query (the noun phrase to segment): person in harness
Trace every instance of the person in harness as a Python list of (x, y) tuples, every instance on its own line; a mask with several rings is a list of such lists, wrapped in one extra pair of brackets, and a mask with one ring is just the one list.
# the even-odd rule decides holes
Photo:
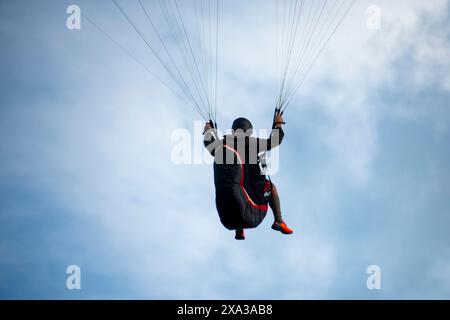
[(232, 134), (225, 135), (222, 140), (218, 138), (217, 132), (211, 122), (205, 124), (204, 137), (204, 145), (214, 158), (214, 180), (216, 195), (216, 205), (222, 225), (229, 230), (235, 230), (235, 240), (245, 240), (244, 229), (256, 228), (265, 219), (269, 205), (273, 212), (274, 218), (273, 229), (284, 234), (292, 234), (293, 230), (288, 227), (282, 218), (280, 201), (277, 189), (270, 179), (266, 178), (260, 167), (260, 155), (280, 145), (284, 137), (282, 126), (284, 122), (281, 114), (276, 112), (272, 131), (269, 139), (261, 139), (253, 137), (253, 127), (250, 121), (244, 118), (239, 118), (234, 121), (232, 127)]

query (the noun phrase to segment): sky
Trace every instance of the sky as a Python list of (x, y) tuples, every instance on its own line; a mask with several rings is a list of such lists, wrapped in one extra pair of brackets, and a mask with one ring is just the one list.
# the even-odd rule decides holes
[[(450, 299), (450, 148), (450, 34), (449, 4), (448, 0), (357, 1), (286, 112), (285, 139), (280, 149), (280, 168), (272, 178), (280, 192), (284, 218), (296, 234), (286, 237), (269, 229), (273, 220), (270, 213), (259, 228), (247, 231), (247, 241), (234, 241), (233, 233), (223, 228), (215, 210), (213, 176), (211, 164), (176, 164), (171, 161), (174, 131), (184, 129), (191, 133), (192, 143), (203, 139), (193, 123), (203, 120), (90, 24), (83, 22), (80, 30), (66, 29), (66, 8), (72, 1), (1, 1), (0, 6), (0, 136), (0, 299)], [(272, 1), (224, 1), (221, 10), (221, 25), (218, 123), (224, 130), (238, 115), (250, 118), (256, 128), (268, 128), (272, 119), (275, 93), (274, 70), (268, 62), (274, 45), (272, 34)], [(162, 71), (109, 0), (76, 1), (83, 12), (124, 44), (159, 75)], [(66, 267), (77, 264), (81, 270), (81, 290), (66, 289)], [(381, 267), (381, 290), (369, 290), (366, 285), (368, 265)], [(381, 29), (367, 28), (367, 9), (374, 4), (381, 9)]]

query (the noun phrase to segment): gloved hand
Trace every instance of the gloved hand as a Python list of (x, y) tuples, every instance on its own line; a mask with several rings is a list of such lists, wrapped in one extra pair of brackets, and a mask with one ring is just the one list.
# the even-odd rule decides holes
[(281, 128), (283, 124), (285, 124), (284, 120), (281, 114), (280, 115), (279, 113), (275, 115), (274, 126), (274, 128)]
[(212, 127), (211, 122), (207, 122), (205, 125), (203, 134), (204, 134), (208, 131), (212, 129), (213, 129), (213, 125)]

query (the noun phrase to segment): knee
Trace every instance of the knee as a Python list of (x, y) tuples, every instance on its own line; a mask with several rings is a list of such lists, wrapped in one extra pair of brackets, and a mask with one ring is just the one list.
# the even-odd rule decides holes
[(276, 187), (274, 183), (271, 184), (272, 192), (274, 194), (278, 194), (277, 188)]

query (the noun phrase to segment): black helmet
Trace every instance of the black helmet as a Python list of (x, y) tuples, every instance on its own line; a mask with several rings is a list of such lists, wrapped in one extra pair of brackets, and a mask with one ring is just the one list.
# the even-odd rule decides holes
[(244, 118), (238, 118), (233, 122), (232, 127), (233, 131), (239, 130), (239, 129), (243, 131), (246, 135), (251, 135), (253, 131), (253, 127), (251, 122), (248, 119)]

